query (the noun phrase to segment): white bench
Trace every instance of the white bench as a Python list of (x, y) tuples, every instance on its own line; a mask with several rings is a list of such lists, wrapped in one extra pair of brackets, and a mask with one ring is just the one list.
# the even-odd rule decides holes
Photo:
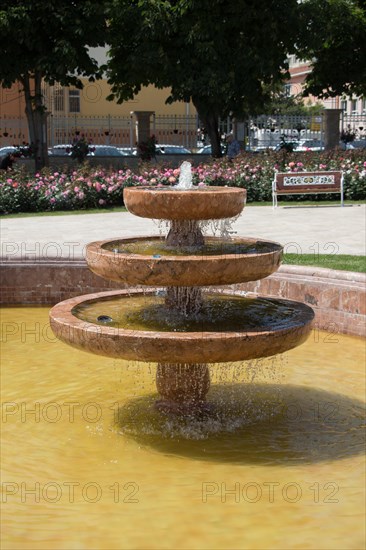
[(272, 192), (273, 208), (277, 208), (278, 204), (277, 199), (278, 195), (307, 194), (336, 193), (340, 193), (341, 206), (344, 206), (343, 175), (342, 171), (321, 171), (317, 172), (285, 172), (287, 173), (276, 172), (272, 185)]

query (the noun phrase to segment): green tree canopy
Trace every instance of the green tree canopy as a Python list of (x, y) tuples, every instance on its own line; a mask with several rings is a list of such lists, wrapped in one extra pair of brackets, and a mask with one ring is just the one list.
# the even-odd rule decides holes
[(229, 115), (238, 116), (263, 103), (265, 98), (265, 84), (281, 81), (287, 76), (287, 54), (293, 52), (297, 34), (298, 16), (298, 0), (185, 0), (115, 0), (111, 5), (109, 81), (112, 85), (112, 96), (120, 102), (132, 98), (144, 85), (153, 84), (159, 88), (170, 88), (168, 102), (192, 100), (210, 137), (214, 156), (221, 156), (220, 139), (218, 129), (218, 118)]
[(89, 47), (105, 44), (106, 37), (105, 0), (50, 0), (43, 2), (36, 0), (2, 0), (0, 11), (0, 50), (2, 54), (0, 58), (0, 82), (3, 87), (9, 87), (18, 80), (23, 85), (30, 138), (34, 148), (37, 168), (47, 164), (47, 149), (44, 132), (46, 117), (41, 86), (43, 80), (51, 84), (58, 82), (63, 85), (82, 86), (79, 76), (100, 77), (101, 73), (97, 63), (89, 54)]
[(366, 5), (364, 0), (307, 0), (302, 3), (301, 8), (302, 33), (297, 45), (299, 54), (303, 58), (312, 60), (312, 71), (306, 80), (306, 93), (315, 95), (319, 97), (334, 97), (344, 93), (348, 95), (366, 95)]
[[(318, 115), (323, 111), (324, 107), (322, 103), (318, 102), (314, 103), (309, 100), (306, 102), (302, 96), (302, 94), (294, 95), (290, 95), (281, 83), (276, 85), (268, 88), (267, 93), (268, 98), (265, 103), (264, 108), (259, 114), (267, 113), (270, 114), (276, 114), (294, 116), (304, 115), (305, 116)], [(249, 114), (258, 114), (254, 112)]]

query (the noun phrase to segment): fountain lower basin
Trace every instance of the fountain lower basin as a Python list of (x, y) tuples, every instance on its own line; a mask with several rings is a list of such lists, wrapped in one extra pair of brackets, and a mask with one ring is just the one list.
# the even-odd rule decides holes
[[(125, 300), (124, 309), (130, 312), (134, 297), (142, 297), (142, 301), (149, 299), (153, 291), (130, 290), (130, 291), (107, 292), (73, 298), (60, 303), (53, 307), (50, 313), (51, 327), (59, 339), (75, 347), (103, 356), (145, 361), (156, 361), (160, 363), (183, 363), (200, 363), (225, 362), (243, 360), (273, 355), (284, 352), (303, 343), (308, 336), (314, 315), (313, 310), (304, 304), (287, 300), (267, 300), (268, 309), (282, 309), (281, 315), (275, 320), (276, 315), (268, 313), (267, 320), (259, 323), (256, 315), (250, 327), (250, 310), (245, 312), (242, 319), (238, 318), (236, 329), (232, 326), (225, 328), (225, 320), (215, 326), (208, 327), (209, 323), (201, 323), (200, 328), (188, 332), (184, 326), (182, 331), (163, 326), (144, 328), (125, 325), (119, 328), (91, 322), (77, 316), (79, 311), (87, 306), (100, 306), (100, 314), (106, 313), (102, 303), (121, 298), (118, 308)], [(235, 296), (239, 303), (246, 299)], [(254, 295), (252, 299), (254, 305), (257, 299)], [(92, 318), (96, 320), (97, 315), (93, 313)]]
[(131, 285), (198, 286), (232, 284), (262, 279), (277, 271), (282, 259), (283, 247), (278, 243), (259, 239), (243, 238), (234, 238), (227, 241), (211, 237), (205, 237), (205, 244), (201, 246), (182, 248), (168, 247), (163, 238), (157, 236), (128, 239), (107, 240), (90, 243), (86, 249), (86, 259), (90, 269), (96, 274), (106, 279)]

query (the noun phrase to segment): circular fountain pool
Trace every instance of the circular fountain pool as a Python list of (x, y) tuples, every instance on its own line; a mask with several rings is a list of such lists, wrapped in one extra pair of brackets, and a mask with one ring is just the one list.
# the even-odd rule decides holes
[(208, 398), (219, 411), (215, 418), (195, 419), (162, 416), (154, 407), (156, 396), (155, 377), (156, 365), (100, 357), (66, 346), (54, 337), (48, 323), (48, 310), (44, 308), (4, 308), (2, 312), (2, 500), (2, 543), (4, 548), (39, 550), (79, 548), (112, 549), (230, 548), (239, 550), (291, 550), (303, 547), (313, 550), (355, 550), (364, 546), (365, 482), (364, 434), (365, 396), (364, 341), (360, 338), (315, 331), (303, 345), (279, 357), (210, 367), (212, 383)]

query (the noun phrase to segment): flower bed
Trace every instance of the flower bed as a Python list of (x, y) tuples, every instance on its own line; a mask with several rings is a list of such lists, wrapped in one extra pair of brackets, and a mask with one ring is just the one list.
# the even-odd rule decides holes
[[(18, 170), (0, 172), (0, 213), (6, 213), (103, 208), (123, 205), (123, 187), (150, 185), (162, 186), (177, 184), (179, 176), (180, 169), (161, 165), (141, 164), (136, 172), (128, 169), (111, 172), (101, 168), (95, 169), (86, 164), (71, 173), (43, 171), (32, 176)], [(256, 155), (243, 153), (232, 162), (222, 159), (202, 164), (192, 168), (194, 185), (234, 186), (247, 188), (247, 202), (260, 201), (270, 201), (274, 170), (285, 171), (301, 171), (342, 170), (345, 174), (345, 198), (355, 200), (366, 199), (366, 152), (361, 150), (352, 151), (312, 152), (299, 153), (271, 152)], [(296, 195), (291, 200), (335, 199), (332, 195)]]

